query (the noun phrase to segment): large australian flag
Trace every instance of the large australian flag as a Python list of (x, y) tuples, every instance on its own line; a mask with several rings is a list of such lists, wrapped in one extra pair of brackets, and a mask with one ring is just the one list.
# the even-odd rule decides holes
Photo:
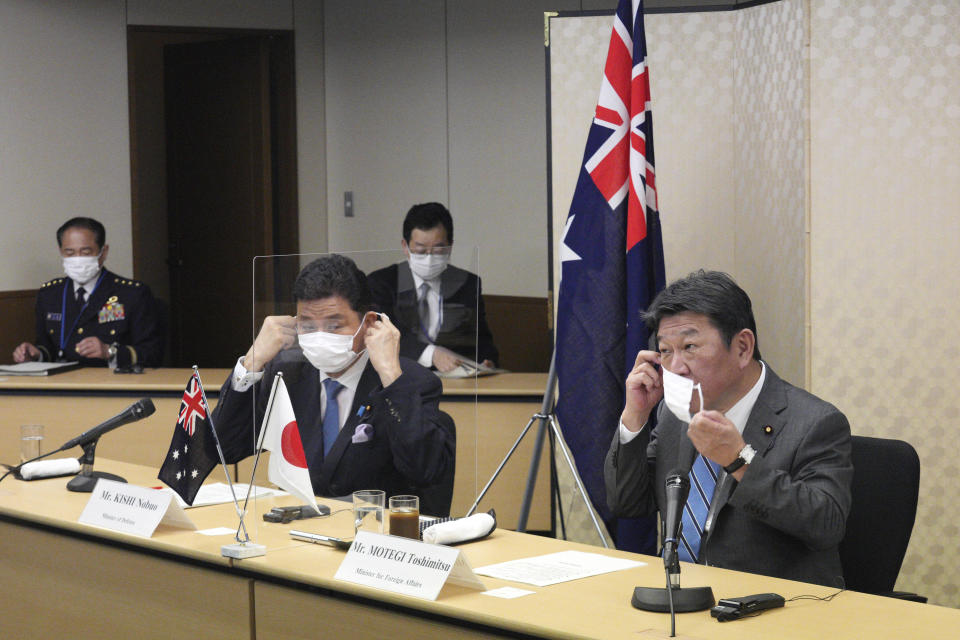
[[(648, 333), (639, 316), (665, 283), (663, 252), (655, 185), (653, 136), (642, 0), (621, 0), (615, 15), (600, 94), (588, 137), (581, 169), (560, 245), (562, 271), (558, 302), (556, 363), (559, 386), (557, 417), (594, 506), (609, 525), (614, 523), (606, 504), (602, 469), (604, 458), (616, 430), (624, 402), (624, 382), (639, 350), (647, 345)], [(655, 524), (646, 521), (634, 524), (632, 534), (616, 526), (618, 546), (655, 553)]]

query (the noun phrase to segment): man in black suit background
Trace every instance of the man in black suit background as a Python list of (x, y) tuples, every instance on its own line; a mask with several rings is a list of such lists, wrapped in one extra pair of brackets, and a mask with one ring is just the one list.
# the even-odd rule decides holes
[(387, 316), (371, 312), (371, 297), (365, 276), (348, 257), (332, 255), (316, 259), (302, 269), (293, 286), (298, 316), (268, 316), (254, 342), (223, 386), (213, 417), (227, 462), (236, 462), (254, 453), (252, 423), (259, 431), (275, 374), (282, 371), (297, 421), (315, 494), (338, 497), (360, 489), (383, 489), (389, 495), (412, 494), (421, 496), (421, 512), (444, 516), (449, 513), (455, 463), (455, 429), (452, 419), (438, 408), (442, 387), (439, 378), (418, 364), (399, 355), (400, 333)]
[(23, 342), (13, 352), (14, 362), (37, 361), (76, 361), (85, 366), (129, 367), (136, 364), (149, 367), (160, 366), (163, 355), (164, 339), (156, 303), (148, 286), (142, 282), (122, 277), (103, 268), (109, 252), (104, 225), (97, 220), (86, 217), (75, 217), (64, 223), (55, 233), (66, 277), (55, 278), (43, 284), (38, 292), (36, 306), (36, 342)]
[[(678, 465), (682, 450), (692, 444), (699, 454), (694, 464), (679, 553), (680, 559), (736, 570), (834, 586), (843, 586), (838, 546), (843, 537), (851, 503), (852, 466), (850, 428), (846, 417), (832, 405), (782, 380), (761, 360), (751, 302), (746, 293), (725, 273), (699, 271), (671, 284), (656, 297), (643, 317), (658, 340), (658, 351), (640, 351), (626, 381), (626, 403), (606, 460), (605, 473), (608, 505), (617, 516), (638, 517), (666, 509), (665, 479)], [(715, 485), (701, 474), (711, 467)], [(691, 394), (694, 384), (700, 384), (702, 395)], [(702, 522), (691, 517), (701, 508)], [(649, 418), (656, 411), (655, 426)]]
[(433, 367), (442, 372), (449, 372), (460, 365), (459, 355), (491, 367), (496, 366), (498, 355), (486, 318), (480, 279), (474, 274), (449, 264), (453, 241), (453, 222), (449, 211), (439, 202), (413, 205), (405, 217), (401, 244), (407, 260), (370, 273), (369, 282), (376, 305), (393, 318), (401, 333), (400, 354), (415, 360), (425, 367)]

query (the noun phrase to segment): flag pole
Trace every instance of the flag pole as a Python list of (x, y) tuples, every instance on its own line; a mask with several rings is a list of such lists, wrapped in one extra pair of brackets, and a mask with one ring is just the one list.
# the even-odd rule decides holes
[(206, 413), (214, 439), (221, 466), (223, 468), (235, 507), (246, 540), (240, 540), (239, 535), (239, 528), (236, 537), (238, 542), (245, 542), (249, 541), (249, 536), (243, 523), (243, 517), (240, 506), (235, 494), (235, 489), (225, 459), (215, 426), (199, 372), (198, 365), (193, 365), (192, 369), (196, 375)]
[[(278, 371), (275, 376), (261, 425), (261, 430), (258, 436), (253, 467), (249, 484), (249, 488), (244, 503), (243, 510), (246, 514), (246, 509), (254, 483), (255, 476), (260, 458), (262, 453), (262, 446), (266, 431), (263, 427), (268, 421), (271, 415), (277, 388), (277, 380), (283, 376), (282, 372)], [(244, 524), (241, 517), (241, 525)], [(239, 537), (239, 528), (237, 534)]]

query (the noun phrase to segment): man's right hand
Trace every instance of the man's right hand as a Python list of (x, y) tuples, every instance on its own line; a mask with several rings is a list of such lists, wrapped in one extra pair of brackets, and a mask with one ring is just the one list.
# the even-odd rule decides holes
[(626, 379), (625, 392), (626, 401), (621, 420), (626, 428), (631, 431), (639, 431), (647, 421), (650, 413), (663, 396), (663, 385), (659, 369), (660, 355), (656, 351), (639, 351), (634, 366)]
[(250, 349), (245, 356), (243, 366), (250, 372), (258, 372), (263, 370), (267, 363), (271, 361), (281, 350), (293, 347), (297, 340), (296, 319), (291, 316), (269, 316), (265, 318), (261, 329)]
[(13, 358), (15, 363), (20, 363), (28, 361), (38, 361), (41, 357), (41, 353), (39, 349), (32, 344), (27, 342), (25, 342), (17, 346), (13, 352)]
[(461, 360), (457, 354), (450, 350), (440, 346), (436, 346), (432, 358), (433, 364), (440, 372), (447, 372), (451, 371), (461, 364)]

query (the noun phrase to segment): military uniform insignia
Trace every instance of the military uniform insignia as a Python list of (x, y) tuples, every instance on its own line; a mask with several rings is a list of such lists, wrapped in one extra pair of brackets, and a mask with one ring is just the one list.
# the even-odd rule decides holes
[(121, 320), (125, 319), (125, 309), (123, 304), (119, 302), (117, 296), (111, 296), (98, 313), (98, 320), (100, 324)]
[(46, 312), (46, 320), (54, 322), (60, 322), (62, 317), (61, 313), (53, 312)]

